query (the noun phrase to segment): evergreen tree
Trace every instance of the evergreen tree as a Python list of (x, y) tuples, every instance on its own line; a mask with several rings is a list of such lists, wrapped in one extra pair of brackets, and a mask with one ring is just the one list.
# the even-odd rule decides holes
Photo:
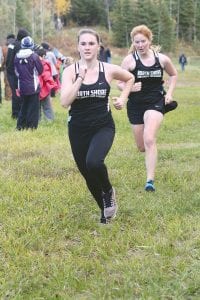
[(161, 46), (164, 51), (168, 51), (172, 50), (174, 43), (175, 40), (174, 31), (173, 21), (168, 12), (166, 4), (165, 5), (164, 1), (160, 1), (158, 7), (157, 11), (159, 11), (158, 33), (158, 44), (162, 45)]
[(29, 10), (27, 10), (27, 6), (28, 2), (25, 0), (16, 0), (16, 27), (19, 28), (24, 28), (31, 32), (31, 25), (29, 19)]
[(112, 14), (112, 21), (113, 39), (114, 45), (118, 46), (119, 47), (123, 47), (125, 43), (124, 33), (125, 27), (124, 29), (124, 24), (122, 10), (122, 5), (121, 1), (118, 0), (115, 6), (114, 10)]
[(194, 1), (181, 0), (180, 3), (180, 14), (179, 33), (179, 38), (183, 39), (189, 42), (193, 41), (193, 40), (194, 37), (193, 32), (194, 12)]
[[(4, 44), (6, 36), (7, 36), (8, 32), (13, 33), (15, 32), (15, 13), (13, 8), (13, 13), (12, 10), (12, 9), (9, 8), (4, 1), (1, 1), (0, 6), (0, 26), (1, 30), (0, 33), (0, 41), (3, 45)], [(9, 19), (8, 16), (8, 12), (10, 11), (12, 12), (12, 15)]]
[(103, 20), (105, 25), (105, 8), (103, 2), (103, 0), (72, 0), (71, 2), (71, 6), (70, 17), (74, 22), (81, 26), (88, 26), (100, 24), (102, 23), (102, 19)]
[(169, 11), (166, 4), (164, 0), (153, 0), (155, 1), (148, 0), (144, 0), (141, 4), (138, 0), (138, 5), (137, 16), (138, 24), (144, 24), (146, 25), (152, 30), (153, 34), (153, 43), (157, 45), (161, 45), (161, 46), (165, 51), (169, 51), (173, 45), (174, 39), (173, 25), (173, 21), (170, 17)]
[(130, 32), (133, 26), (133, 21), (132, 23), (134, 13), (133, 8), (129, 0), (118, 0), (114, 8), (112, 15), (112, 20), (113, 40), (114, 44), (119, 47), (128, 47), (130, 43)]
[(151, 20), (150, 19), (149, 13), (150, 5), (151, 5), (150, 0), (145, 0), (141, 1), (138, 1), (137, 10), (137, 23), (138, 23), (137, 25), (143, 24), (149, 26)]
[(196, 4), (195, 2), (195, 9), (196, 7), (195, 12), (196, 10), (195, 19), (194, 25), (195, 37), (196, 37), (194, 41), (195, 41), (195, 43), (198, 41), (200, 41), (200, 2), (199, 0), (195, 0)]

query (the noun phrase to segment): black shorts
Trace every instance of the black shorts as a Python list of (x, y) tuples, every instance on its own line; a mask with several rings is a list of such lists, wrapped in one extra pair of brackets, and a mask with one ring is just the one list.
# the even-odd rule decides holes
[(165, 111), (165, 105), (164, 98), (163, 98), (161, 99), (155, 103), (151, 103), (140, 105), (135, 104), (128, 101), (127, 104), (127, 112), (128, 118), (130, 123), (135, 125), (138, 124), (144, 124), (144, 113), (148, 110), (155, 110), (161, 112), (163, 115)]

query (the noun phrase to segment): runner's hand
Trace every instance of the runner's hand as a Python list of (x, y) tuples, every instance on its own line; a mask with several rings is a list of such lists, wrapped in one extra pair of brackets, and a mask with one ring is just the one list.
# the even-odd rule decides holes
[(124, 104), (124, 100), (122, 98), (118, 97), (112, 97), (114, 107), (118, 110), (121, 110), (123, 108)]
[(142, 86), (142, 82), (138, 82), (134, 83), (132, 88), (132, 92), (136, 92), (141, 91)]
[(79, 70), (79, 75), (84, 81), (85, 76), (87, 72), (87, 66), (85, 65), (80, 65)]

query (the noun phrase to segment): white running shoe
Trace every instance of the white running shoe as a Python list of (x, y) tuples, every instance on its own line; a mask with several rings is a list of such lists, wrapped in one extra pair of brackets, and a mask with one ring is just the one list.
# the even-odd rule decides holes
[(113, 187), (109, 192), (105, 193), (103, 193), (104, 212), (104, 214), (105, 218), (114, 218), (116, 215), (118, 208), (116, 201), (115, 189)]

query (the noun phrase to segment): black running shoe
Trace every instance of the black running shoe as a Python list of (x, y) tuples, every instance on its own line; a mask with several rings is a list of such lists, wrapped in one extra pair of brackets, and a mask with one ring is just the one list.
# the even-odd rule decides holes
[(105, 218), (104, 213), (104, 209), (102, 209), (101, 212), (100, 223), (103, 224), (109, 224), (111, 219), (109, 218)]
[(110, 219), (109, 218), (101, 217), (100, 219), (100, 223), (103, 224), (109, 224), (110, 223)]

